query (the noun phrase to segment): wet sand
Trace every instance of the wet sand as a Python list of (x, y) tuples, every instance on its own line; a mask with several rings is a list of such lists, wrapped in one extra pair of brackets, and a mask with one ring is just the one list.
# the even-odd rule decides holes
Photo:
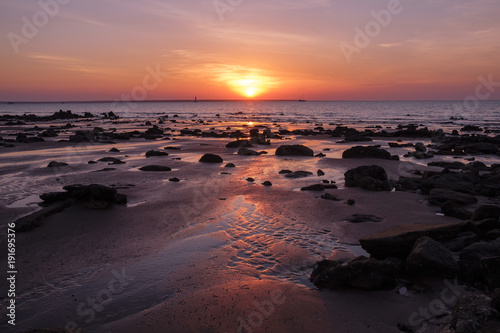
[[(359, 239), (375, 232), (406, 224), (434, 224), (459, 221), (440, 214), (440, 207), (429, 205), (426, 195), (406, 192), (372, 192), (357, 188), (344, 188), (344, 172), (358, 166), (375, 164), (384, 167), (390, 179), (409, 174), (409, 170), (441, 170), (408, 157), (400, 161), (373, 159), (341, 159), (342, 152), (354, 145), (380, 145), (393, 154), (404, 155), (405, 148), (389, 148), (387, 142), (395, 139), (378, 139), (365, 143), (335, 143), (340, 140), (326, 135), (312, 137), (289, 135), (284, 140), (271, 139), (271, 145), (259, 145), (251, 149), (269, 152), (259, 156), (243, 156), (224, 146), (233, 139), (180, 136), (178, 130), (184, 128), (248, 130), (253, 127), (235, 123), (193, 124), (191, 119), (159, 126), (172, 128), (172, 140), (146, 140), (139, 138), (111, 143), (77, 143), (56, 141), (68, 138), (77, 127), (45, 142), (0, 147), (1, 200), (0, 213), (5, 224), (37, 210), (38, 195), (62, 189), (64, 185), (92, 183), (115, 187), (128, 197), (128, 205), (93, 211), (77, 204), (45, 219), (40, 227), (16, 235), (18, 269), (16, 330), (2, 325), (2, 331), (15, 332), (47, 327), (64, 327), (91, 332), (399, 332), (397, 324), (408, 323), (410, 316), (438, 298), (446, 285), (443, 279), (428, 279), (420, 283), (427, 292), (419, 294), (399, 294), (396, 289), (373, 292), (350, 290), (320, 291), (308, 281), (314, 263), (324, 258), (368, 255), (359, 244)], [(133, 130), (145, 131), (144, 121), (117, 123), (101, 120), (73, 122), (82, 129), (116, 127), (118, 132)], [(274, 152), (281, 144), (303, 144), (326, 157), (275, 156)], [(301, 187), (321, 182), (323, 180), (335, 181), (339, 188), (318, 192), (300, 191)], [(382, 218), (382, 222), (350, 223), (345, 220), (353, 214), (372, 214)], [(311, 171), (313, 176), (290, 180), (278, 172), (282, 169)], [(212, 165), (197, 162), (204, 153), (219, 154), (225, 163)], [(172, 172), (142, 172), (138, 168), (152, 164), (169, 166)], [(126, 164), (88, 163), (109, 156), (121, 159)], [(144, 157), (148, 150), (166, 151), (170, 156)], [(498, 162), (499, 156), (476, 156), (488, 165)], [(340, 196), (340, 201), (323, 200), (319, 196), (325, 192)], [(66, 162), (68, 166), (47, 169), (49, 161)], [(22, 128), (3, 127), (3, 137)], [(406, 142), (431, 142), (427, 139), (402, 139)], [(429, 325), (427, 332), (437, 331), (438, 325)], [(355, 199), (356, 205), (346, 205), (347, 199)], [(178, 147), (182, 150), (163, 150), (167, 146)], [(450, 160), (443, 155), (431, 161)], [(263, 124), (275, 131), (279, 125)], [(326, 175), (319, 177), (315, 174), (320, 168)], [(262, 186), (263, 181), (271, 181), (272, 187)], [(236, 168), (225, 168), (226, 163), (234, 163)], [(107, 152), (112, 148), (120, 149), (117, 153)], [(6, 283), (1, 281), (2, 290), (6, 290)], [(175, 176), (180, 182), (168, 181)]]

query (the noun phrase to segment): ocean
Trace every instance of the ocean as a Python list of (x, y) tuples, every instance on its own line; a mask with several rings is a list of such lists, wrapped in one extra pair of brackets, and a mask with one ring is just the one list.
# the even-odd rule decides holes
[(220, 120), (289, 123), (347, 124), (363, 126), (406, 124), (423, 124), (432, 128), (454, 128), (469, 124), (477, 125), (490, 129), (500, 129), (500, 101), (481, 101), (476, 103), (459, 101), (335, 101), (200, 101), (196, 102), (75, 102), (53, 103), (0, 103), (0, 115), (10, 114), (15, 115), (29, 114), (42, 115), (50, 115), (59, 110), (70, 110), (74, 113), (82, 114), (88, 112), (98, 115), (104, 112), (113, 112), (123, 118), (154, 118), (167, 115), (177, 114), (180, 118), (216, 119), (216, 115), (220, 115)]

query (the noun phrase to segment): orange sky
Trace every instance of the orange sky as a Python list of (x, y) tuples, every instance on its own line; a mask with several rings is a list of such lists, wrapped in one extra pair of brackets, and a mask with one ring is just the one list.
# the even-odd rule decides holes
[[(0, 4), (0, 25), (4, 34), (0, 47), (2, 73), (0, 81), (0, 101), (32, 101), (146, 99), (231, 99), (248, 98), (328, 100), (379, 100), (464, 99), (475, 94), (481, 76), (494, 82), (500, 82), (500, 0), (420, 0), (372, 0), (267, 0), (240, 1), (216, 0), (85, 0), (47, 0), (31, 1), (4, 0)], [(500, 99), (500, 83), (490, 87), (488, 99)]]

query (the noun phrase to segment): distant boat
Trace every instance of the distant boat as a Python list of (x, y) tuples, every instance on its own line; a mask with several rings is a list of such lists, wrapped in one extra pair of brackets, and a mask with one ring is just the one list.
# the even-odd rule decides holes
[(194, 100), (195, 104), (197, 101), (198, 103), (196, 95)]
[(305, 102), (307, 101), (301, 98), (297, 101), (301, 102)]

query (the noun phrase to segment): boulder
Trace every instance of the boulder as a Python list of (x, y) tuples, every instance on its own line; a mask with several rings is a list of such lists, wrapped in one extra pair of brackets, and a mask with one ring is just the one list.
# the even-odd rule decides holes
[(481, 260), (488, 257), (496, 257), (500, 256), (500, 240), (498, 239), (491, 242), (481, 242), (475, 243), (463, 249), (460, 253), (460, 259), (459, 263), (461, 268), (461, 277), (463, 280), (473, 284), (481, 284), (485, 282), (484, 274), (482, 269)]
[(275, 155), (280, 156), (314, 156), (314, 154), (313, 150), (305, 146), (301, 145), (283, 145), (276, 149)]
[(383, 289), (392, 287), (394, 283), (394, 278), (397, 271), (397, 267), (395, 263), (389, 260), (380, 260), (360, 256), (346, 263), (339, 261), (323, 260), (319, 262), (314, 266), (313, 271), (310, 277), (310, 281), (319, 288), (326, 288), (335, 289), (339, 287), (350, 287), (359, 289), (370, 290)]
[(226, 148), (242, 148), (247, 147), (245, 148), (252, 147), (253, 147), (249, 140), (237, 140), (226, 144)]
[(498, 314), (491, 304), (492, 300), (490, 297), (480, 294), (468, 295), (459, 298), (447, 322), (442, 329), (440, 333), (470, 333), (493, 332), (497, 332), (500, 328), (500, 323), (497, 318)]
[(480, 143), (473, 143), (467, 144), (465, 150), (467, 154), (476, 154), (480, 153), (487, 154), (496, 154), (498, 150), (498, 146), (497, 144), (482, 142), (478, 142)]
[(389, 152), (383, 149), (379, 148), (375, 146), (356, 146), (348, 149), (343, 152), (342, 158), (366, 158), (389, 159), (396, 159), (397, 155), (396, 157), (391, 156)]
[(473, 222), (474, 221), (478, 221), (487, 219), (491, 218), (495, 219), (499, 219), (500, 215), (500, 206), (494, 205), (482, 205), (476, 209), (472, 217)]
[(270, 181), (266, 181), (262, 183), (262, 185), (268, 187), (272, 186), (272, 183)]
[(279, 172), (281, 173), (279, 174), (285, 174), (285, 177), (290, 178), (302, 178), (310, 176), (314, 175), (313, 174), (312, 172), (304, 171), (287, 172), (283, 172), (288, 170), (283, 170)]
[(235, 168), (236, 167), (234, 163), (229, 163), (225, 165), (225, 168)]
[(155, 156), (168, 156), (168, 152), (160, 151), (151, 150), (145, 153), (146, 158), (147, 158)]
[(149, 165), (139, 168), (139, 170), (149, 172), (158, 172), (171, 171), (171, 168), (166, 166), (154, 165)]
[(427, 236), (425, 236), (418, 239), (415, 243), (410, 254), (409, 255), (406, 260), (406, 268), (407, 272), (413, 275), (435, 275), (447, 278), (453, 278), (459, 273), (459, 266), (450, 250), (440, 243)]
[(107, 164), (122, 164), (126, 163), (117, 158), (113, 157), (105, 157), (100, 159), (97, 161), (104, 162), (110, 162)]
[(40, 226), (44, 219), (45, 219), (49, 216), (60, 212), (71, 205), (65, 202), (51, 207), (47, 207), (23, 217), (22, 217), (15, 221), (15, 225), (14, 230), (17, 232), (26, 232)]
[(376, 191), (390, 191), (392, 187), (391, 186), (388, 181), (387, 175), (384, 169), (379, 166), (374, 165), (370, 166), (361, 166), (354, 169), (349, 170), (344, 174), (345, 178), (345, 187), (358, 187), (369, 190)]
[(476, 233), (471, 231), (466, 231), (468, 232), (464, 232), (457, 234), (457, 237), (447, 241), (442, 242), (443, 245), (450, 250), (455, 252), (459, 251), (468, 246), (475, 243), (481, 241)]
[(301, 191), (321, 191), (325, 190), (325, 186), (322, 184), (314, 184), (309, 186), (303, 187), (302, 186)]
[(447, 189), (439, 188), (435, 188), (430, 191), (428, 201), (432, 204), (441, 205), (449, 201), (451, 201), (457, 204), (464, 205), (476, 203), (477, 199), (473, 196), (468, 194), (462, 193)]
[(474, 184), (480, 180), (479, 177), (470, 173), (457, 173), (449, 172), (447, 173), (439, 173), (435, 174), (431, 173), (427, 173), (428, 177), (426, 178), (420, 183), (419, 188), (423, 194), (428, 194), (431, 189), (437, 188), (441, 188), (453, 190), (458, 192), (467, 193), (471, 194), (474, 193), (475, 186)]
[(455, 217), (455, 218), (463, 220), (467, 220), (471, 218), (473, 213), (465, 209), (459, 204), (454, 201), (447, 201), (441, 205), (441, 211), (447, 216)]
[(238, 153), (238, 155), (249, 156), (259, 156), (260, 154), (260, 153), (254, 150), (246, 148), (239, 148)]
[(459, 233), (463, 231), (464, 223), (446, 223), (435, 225), (405, 225), (372, 234), (359, 240), (362, 248), (376, 258), (380, 258), (395, 257), (405, 259), (410, 253), (416, 240), (422, 237), (427, 236), (437, 241), (448, 240), (452, 239)]
[(481, 259), (481, 264), (484, 275), (485, 280), (490, 290), (494, 290), (500, 287), (500, 256), (496, 257), (489, 257)]
[(47, 167), (52, 168), (56, 168), (65, 166), (69, 166), (67, 165), (69, 164), (62, 162), (51, 161), (47, 166)]
[(205, 154), (200, 158), (199, 162), (206, 163), (223, 163), (223, 159), (218, 155), (212, 154)]
[(329, 193), (324, 193), (326, 194), (321, 195), (321, 198), (326, 200), (337, 201), (341, 201), (342, 199), (337, 196), (333, 195)]

